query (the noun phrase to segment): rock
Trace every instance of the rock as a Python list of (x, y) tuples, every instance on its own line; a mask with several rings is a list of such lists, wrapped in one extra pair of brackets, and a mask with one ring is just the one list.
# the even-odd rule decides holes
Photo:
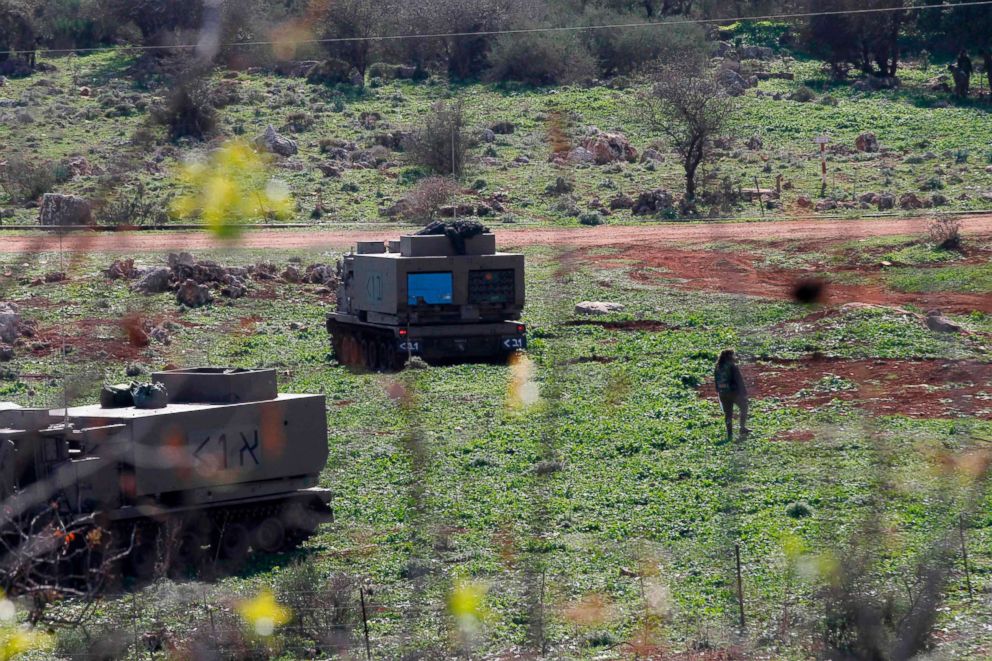
[(881, 211), (894, 209), (896, 203), (896, 199), (894, 195), (889, 193), (882, 193), (877, 195), (873, 201), (877, 205), (879, 210)]
[(931, 207), (938, 207), (947, 205), (948, 201), (947, 197), (939, 193), (935, 193), (931, 195), (929, 202)]
[(126, 279), (134, 279), (140, 276), (141, 272), (134, 265), (134, 260), (130, 258), (126, 259), (116, 259), (107, 269), (103, 271), (105, 277), (111, 280)]
[(335, 85), (335, 84), (352, 83), (353, 69), (349, 63), (337, 58), (331, 58), (322, 62), (311, 64), (305, 74), (308, 83), (314, 84)]
[(554, 184), (549, 184), (545, 189), (546, 194), (554, 196), (560, 196), (572, 192), (574, 189), (574, 185), (569, 181), (563, 177), (558, 177)]
[(301, 275), (299, 270), (296, 266), (290, 265), (281, 273), (281, 278), (288, 283), (299, 283), (301, 280)]
[(66, 160), (64, 165), (72, 177), (89, 176), (100, 173), (90, 164), (84, 156), (74, 156)]
[(79, 196), (46, 193), (43, 197), (40, 209), (39, 218), (40, 224), (46, 226), (75, 226), (92, 224), (92, 210), (89, 202)]
[(9, 344), (14, 343), (19, 336), (21, 331), (19, 310), (17, 306), (12, 303), (0, 302), (0, 341)]
[(515, 124), (508, 121), (503, 121), (492, 125), (489, 130), (498, 135), (506, 135), (513, 134), (515, 130)]
[(127, 377), (136, 377), (142, 374), (145, 370), (144, 366), (137, 363), (129, 363), (125, 369), (125, 373)]
[(746, 46), (738, 50), (742, 59), (750, 59), (765, 60), (772, 59), (775, 53), (772, 48), (763, 46)]
[[(566, 157), (567, 162), (571, 164), (595, 163), (596, 159), (595, 155), (585, 147), (579, 146), (567, 152)], [(560, 157), (557, 154), (552, 156), (552, 160), (558, 161)]]
[(623, 304), (608, 302), (585, 301), (577, 304), (575, 310), (575, 314), (594, 315), (602, 315), (620, 312), (626, 308)]
[(789, 94), (786, 98), (792, 101), (803, 103), (812, 102), (816, 97), (815, 92), (806, 86), (801, 86), (796, 92)]
[(320, 163), (316, 166), (318, 170), (320, 170), (326, 178), (341, 178), (343, 171), (341, 167), (333, 162), (328, 161)]
[(736, 52), (734, 45), (726, 41), (721, 41), (716, 43), (716, 56), (722, 58), (726, 58), (734, 55)]
[(142, 293), (147, 294), (163, 293), (170, 289), (171, 270), (167, 268), (160, 267), (152, 269), (148, 272), (135, 284), (134, 289)]
[(632, 207), (634, 215), (645, 215), (667, 211), (672, 209), (674, 205), (674, 200), (672, 195), (667, 191), (663, 189), (656, 189), (651, 191), (643, 192), (639, 195), (637, 200)]
[(915, 193), (907, 193), (899, 197), (899, 205), (902, 210), (914, 210), (923, 208), (924, 204)]
[(877, 136), (874, 133), (866, 132), (859, 135), (856, 139), (855, 146), (858, 151), (868, 153), (877, 153), (879, 150), (879, 144)]
[(331, 266), (323, 264), (315, 264), (307, 267), (302, 280), (307, 283), (324, 285), (330, 287), (336, 287), (337, 281), (336, 269)]
[(808, 210), (808, 209), (812, 208), (813, 204), (812, 200), (805, 196), (799, 196), (796, 201), (796, 204), (799, 208)]
[(271, 124), (267, 126), (264, 133), (256, 139), (256, 144), (260, 147), (270, 152), (286, 157), (295, 155), (298, 151), (298, 147), (296, 142), (279, 134)]
[(641, 155), (640, 160), (642, 163), (649, 162), (654, 162), (659, 163), (664, 162), (665, 158), (661, 152), (653, 148), (647, 148)]
[(513, 162), (520, 165), (529, 164), (531, 160), (526, 156), (521, 155), (515, 158)]
[(935, 332), (946, 333), (960, 333), (964, 332), (964, 328), (948, 319), (938, 310), (932, 310), (927, 313), (925, 320), (926, 327)]
[(748, 141), (746, 145), (749, 150), (754, 151), (761, 150), (763, 147), (763, 140), (759, 135), (755, 134)]
[(731, 96), (742, 96), (746, 91), (749, 86), (748, 82), (735, 70), (728, 68), (723, 68), (717, 73), (716, 80)]
[(480, 137), (481, 141), (485, 143), (493, 143), (496, 139), (496, 133), (492, 129), (486, 128), (481, 132)]
[(177, 302), (189, 308), (193, 308), (200, 307), (212, 302), (213, 298), (208, 288), (191, 279), (187, 279), (179, 288), (176, 295)]
[(874, 204), (877, 200), (878, 194), (873, 192), (867, 192), (859, 196), (859, 202), (863, 204)]
[(23, 124), (33, 124), (35, 121), (34, 117), (26, 110), (20, 110), (15, 114), (15, 118), (18, 123)]
[(630, 197), (621, 193), (609, 201), (609, 207), (611, 210), (632, 209), (636, 202)]
[(630, 144), (625, 135), (621, 133), (599, 133), (584, 140), (582, 146), (592, 154), (597, 165), (604, 165), (618, 161), (637, 162), (637, 152)]
[(12, 346), (5, 344), (0, 344), (0, 362), (8, 362), (14, 359), (14, 350)]
[(829, 211), (837, 209), (838, 206), (836, 201), (828, 199), (822, 200), (816, 203), (814, 210), (817, 212), (822, 212)]
[(43, 279), (44, 283), (49, 284), (67, 281), (68, 279), (67, 275), (63, 272), (49, 272), (44, 275)]
[(240, 298), (246, 296), (248, 292), (247, 286), (242, 279), (236, 276), (228, 275), (221, 289), (221, 294), (226, 297), (234, 299)]

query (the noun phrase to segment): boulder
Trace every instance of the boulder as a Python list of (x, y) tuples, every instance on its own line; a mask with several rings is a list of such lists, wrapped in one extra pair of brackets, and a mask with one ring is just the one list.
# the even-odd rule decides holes
[(942, 194), (938, 193), (935, 193), (931, 195), (929, 202), (931, 207), (937, 207), (944, 206), (948, 204), (948, 198)]
[(75, 226), (92, 224), (92, 210), (88, 201), (78, 196), (47, 193), (43, 197), (40, 209), (39, 221), (42, 226)]
[(485, 143), (493, 143), (496, 139), (496, 133), (492, 129), (486, 128), (481, 132), (480, 137), (481, 141)]
[(127, 279), (128, 280), (135, 279), (141, 275), (140, 270), (135, 267), (133, 259), (130, 258), (126, 259), (120, 259), (114, 260), (110, 266), (103, 272), (106, 277), (111, 280)]
[(584, 140), (582, 146), (592, 154), (596, 164), (601, 165), (622, 161), (635, 162), (637, 158), (637, 152), (630, 144), (625, 135), (621, 133), (599, 133)]
[(775, 53), (772, 48), (763, 46), (745, 46), (739, 50), (739, 52), (741, 59), (750, 59), (765, 60), (772, 59)]
[(761, 150), (763, 147), (763, 140), (759, 135), (755, 134), (748, 141), (746, 145), (749, 150), (754, 151)]
[(0, 302), (0, 341), (11, 345), (20, 335), (20, 317), (18, 308), (14, 303)]
[(202, 285), (191, 279), (187, 279), (177, 290), (176, 298), (178, 303), (190, 308), (194, 308), (201, 307), (210, 303), (213, 299), (211, 292), (206, 286)]
[(716, 80), (731, 96), (742, 96), (749, 86), (748, 82), (737, 72), (730, 68), (723, 68), (717, 73)]
[(879, 144), (877, 136), (871, 132), (866, 132), (859, 135), (856, 139), (855, 146), (858, 151), (868, 153), (877, 153), (879, 150)]
[(257, 138), (256, 143), (259, 147), (278, 155), (287, 157), (292, 156), (298, 153), (298, 147), (296, 142), (279, 134), (274, 127), (270, 123), (262, 135)]
[(69, 173), (72, 177), (89, 176), (100, 173), (82, 156), (75, 156), (67, 159), (64, 164)]
[(611, 302), (585, 301), (578, 303), (575, 307), (575, 313), (586, 315), (603, 315), (621, 312), (626, 307), (622, 304)]
[(228, 275), (221, 289), (221, 294), (226, 297), (234, 299), (243, 297), (247, 295), (248, 291), (246, 284), (241, 278), (232, 275)]
[(647, 215), (671, 210), (674, 206), (674, 198), (669, 192), (663, 189), (656, 189), (651, 191), (643, 192), (639, 195), (637, 200), (632, 207), (634, 215)]
[(572, 192), (574, 189), (574, 184), (565, 178), (563, 177), (557, 177), (555, 183), (548, 185), (545, 189), (546, 194), (554, 196), (560, 196)]
[(881, 193), (875, 197), (874, 202), (880, 211), (891, 210), (895, 208), (896, 199), (894, 195), (889, 193)]
[(630, 209), (634, 208), (636, 202), (630, 197), (621, 193), (609, 201), (609, 207), (611, 210)]
[(288, 265), (281, 275), (281, 278), (288, 283), (299, 283), (301, 279), (301, 275), (299, 270), (296, 266)]
[(151, 270), (144, 275), (134, 286), (135, 290), (145, 294), (163, 293), (170, 289), (171, 270), (169, 268), (159, 267)]
[(816, 203), (814, 210), (817, 212), (824, 212), (833, 210), (837, 209), (838, 206), (836, 201), (828, 199), (822, 200)]
[(899, 197), (899, 205), (902, 210), (914, 210), (923, 208), (924, 204), (915, 193), (907, 193)]
[[(571, 164), (595, 163), (596, 159), (595, 155), (585, 147), (579, 146), (567, 152), (566, 161)], [(555, 160), (559, 160), (556, 157)]]
[(664, 162), (665, 158), (661, 152), (653, 148), (649, 148), (644, 150), (641, 155), (640, 160), (642, 163), (649, 162), (655, 162), (659, 163)]
[(931, 331), (943, 333), (960, 333), (964, 332), (964, 328), (953, 322), (947, 318), (938, 310), (932, 310), (927, 313), (925, 320), (925, 324)]
[(805, 196), (799, 196), (796, 201), (796, 205), (801, 209), (807, 210), (813, 207), (813, 203), (811, 199)]
[(321, 62), (312, 64), (306, 72), (306, 78), (308, 83), (315, 84), (334, 85), (343, 83), (348, 84), (352, 83), (353, 72), (352, 67), (349, 63), (337, 58), (332, 58)]

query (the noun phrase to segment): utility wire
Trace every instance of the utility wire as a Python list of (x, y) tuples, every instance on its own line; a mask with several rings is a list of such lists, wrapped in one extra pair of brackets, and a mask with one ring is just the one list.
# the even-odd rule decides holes
[[(971, 7), (992, 6), (992, 0), (974, 0), (950, 5), (920, 5), (908, 7), (892, 7), (792, 13), (720, 18), (682, 19), (666, 21), (654, 21), (574, 26), (543, 27), (437, 33), (384, 35), (361, 37), (345, 37), (280, 41), (264, 40), (236, 42), (220, 44), (221, 48), (289, 44), (300, 45), (402, 40), (511, 35), (519, 34), (578, 32), (617, 29), (664, 27), (687, 25), (705, 25), (740, 22), (764, 21), (836, 16), (912, 12), (936, 9), (940, 11)], [(54, 49), (39, 49), (33, 52), (46, 54), (99, 52), (117, 50), (147, 51), (162, 50), (196, 49), (200, 44), (176, 44), (170, 45), (105, 46), (101, 47)], [(0, 51), (0, 55), (14, 55), (16, 50)]]

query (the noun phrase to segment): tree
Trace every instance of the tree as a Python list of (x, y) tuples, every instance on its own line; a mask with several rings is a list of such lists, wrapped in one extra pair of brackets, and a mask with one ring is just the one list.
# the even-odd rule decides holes
[(322, 9), (322, 21), (324, 25), (322, 36), (326, 39), (345, 39), (346, 41), (330, 42), (326, 46), (330, 55), (348, 62), (363, 78), (370, 63), (375, 39), (385, 33), (384, 28), (389, 24), (388, 17), (393, 13), (389, 3), (376, 0), (332, 0)]
[(884, 77), (896, 76), (899, 63), (899, 40), (906, 12), (898, 11), (906, 5), (904, 0), (810, 0), (807, 10), (818, 12), (844, 12), (870, 10), (893, 10), (870, 13), (823, 14), (810, 17), (804, 32), (804, 42), (807, 50), (831, 63), (835, 79), (845, 78), (847, 65), (852, 65), (861, 70), (862, 74)]
[(663, 67), (656, 76), (650, 92), (644, 95), (642, 108), (649, 123), (666, 137), (671, 147), (680, 157), (686, 176), (686, 200), (693, 201), (696, 196), (696, 175), (699, 167), (707, 157), (713, 138), (726, 126), (735, 108), (734, 102), (710, 73), (702, 70), (690, 63), (679, 63)]

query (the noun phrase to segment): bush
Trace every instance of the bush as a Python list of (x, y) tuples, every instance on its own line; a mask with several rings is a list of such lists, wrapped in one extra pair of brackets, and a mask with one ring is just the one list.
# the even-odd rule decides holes
[(552, 33), (526, 33), (522, 34), (503, 35), (496, 40), (490, 58), (489, 79), (496, 81), (514, 81), (537, 86), (572, 83), (590, 78), (595, 75), (596, 68), (593, 57), (574, 34)]
[(352, 579), (343, 575), (324, 576), (314, 562), (297, 562), (281, 571), (276, 580), (275, 593), (278, 602), (288, 607), (294, 615), (287, 628), (289, 633), (316, 643), (325, 656), (349, 649), (355, 625), (359, 622), (360, 607), (358, 603), (358, 587)]
[(927, 232), (930, 242), (934, 244), (938, 249), (949, 250), (959, 250), (961, 247), (961, 238), (960, 234), (961, 222), (959, 218), (946, 215), (939, 215), (929, 220), (927, 226)]
[(421, 125), (413, 128), (404, 140), (404, 148), (408, 157), (412, 163), (428, 168), (437, 173), (458, 176), (462, 174), (468, 147), (466, 125), (463, 109), (460, 103), (447, 104), (439, 101), (432, 108)]
[(169, 132), (170, 139), (175, 140), (186, 137), (202, 140), (210, 136), (216, 127), (216, 111), (212, 101), (211, 91), (205, 81), (197, 77), (190, 77), (181, 83), (170, 99), (167, 106), (153, 111), (152, 116), (153, 121), (165, 126)]
[(13, 203), (23, 203), (35, 200), (51, 190), (58, 183), (68, 178), (65, 174), (59, 170), (51, 163), (46, 161), (33, 163), (18, 155), (14, 154), (9, 157), (5, 166), (0, 167), (0, 185)]
[[(681, 59), (691, 59), (702, 62), (705, 57), (705, 50), (708, 46), (704, 32), (695, 26), (684, 25), (632, 27), (623, 29), (595, 29), (584, 33), (582, 39), (586, 47), (596, 60), (601, 74), (605, 76), (629, 73), (654, 60), (671, 58), (677, 55)], [(600, 25), (636, 23), (644, 20), (633, 14), (613, 12), (603, 8), (588, 10), (583, 18), (586, 25)]]
[(347, 84), (351, 83), (354, 71), (351, 65), (343, 60), (331, 58), (313, 66), (307, 74), (306, 78), (309, 83), (326, 85)]
[(402, 214), (406, 220), (426, 223), (434, 220), (437, 216), (439, 209), (451, 201), (459, 193), (459, 188), (456, 182), (447, 177), (432, 176), (421, 180), (414, 189), (405, 196), (402, 203)]
[(164, 225), (169, 219), (168, 211), (170, 204), (161, 200), (151, 199), (146, 188), (140, 181), (136, 185), (123, 187), (121, 193), (104, 201), (97, 209), (95, 213), (98, 223), (116, 227), (121, 227), (145, 225)]
[(585, 226), (598, 226), (604, 224), (603, 216), (598, 213), (583, 213), (579, 218), (579, 223)]

